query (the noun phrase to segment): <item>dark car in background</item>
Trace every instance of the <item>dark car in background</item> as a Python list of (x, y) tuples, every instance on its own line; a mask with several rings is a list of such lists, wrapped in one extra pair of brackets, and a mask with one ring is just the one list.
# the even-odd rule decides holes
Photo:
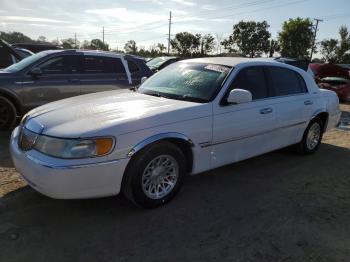
[(110, 90), (127, 89), (139, 85), (142, 77), (149, 77), (154, 73), (148, 68), (143, 60), (129, 55), (122, 55), (109, 52), (78, 50), (52, 50), (50, 51), (44, 51), (28, 57), (17, 63), (0, 71), (0, 129), (4, 130), (9, 128), (16, 122), (16, 117), (21, 116), (31, 109), (47, 103), (66, 98), (79, 95)]
[(150, 60), (146, 63), (149, 68), (154, 72), (157, 72), (161, 70), (171, 64), (184, 59), (185, 58), (175, 57), (168, 57), (164, 56), (162, 57), (157, 57)]
[(33, 54), (31, 51), (22, 48), (16, 47), (14, 47), (7, 43), (7, 42), (0, 39), (0, 69), (5, 68), (11, 65), (20, 61), (26, 57), (27, 57)]

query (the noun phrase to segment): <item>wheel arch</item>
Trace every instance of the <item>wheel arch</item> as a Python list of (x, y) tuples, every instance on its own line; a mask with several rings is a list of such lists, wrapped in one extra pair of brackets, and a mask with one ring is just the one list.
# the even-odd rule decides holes
[(17, 111), (17, 115), (19, 115), (23, 114), (23, 108), (21, 104), (20, 99), (14, 94), (8, 91), (0, 89), (0, 96), (4, 97), (10, 101), (15, 107)]
[(323, 132), (325, 132), (327, 128), (329, 116), (329, 113), (325, 110), (318, 110), (320, 111), (316, 111), (313, 115), (312, 119), (311, 120), (317, 119), (321, 119), (324, 125), (323, 126)]
[(193, 163), (193, 154), (192, 147), (194, 147), (194, 144), (190, 138), (183, 134), (175, 132), (169, 132), (167, 133), (163, 133), (155, 135), (145, 139), (137, 144), (129, 151), (128, 156), (130, 158), (131, 158), (136, 154), (146, 147), (158, 142), (165, 141), (169, 142), (179, 147), (179, 148), (184, 154), (187, 160), (187, 171), (190, 172), (192, 171)]

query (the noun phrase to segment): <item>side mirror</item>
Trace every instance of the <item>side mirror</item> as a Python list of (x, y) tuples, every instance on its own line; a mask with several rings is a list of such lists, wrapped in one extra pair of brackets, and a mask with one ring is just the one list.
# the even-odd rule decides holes
[(144, 77), (141, 78), (141, 84), (143, 84), (148, 78), (144, 76)]
[(227, 101), (230, 104), (236, 104), (247, 103), (252, 101), (252, 95), (250, 91), (242, 89), (233, 89), (229, 94)]
[(33, 69), (29, 71), (29, 74), (33, 77), (37, 77), (42, 75), (42, 72), (40, 68), (33, 68)]

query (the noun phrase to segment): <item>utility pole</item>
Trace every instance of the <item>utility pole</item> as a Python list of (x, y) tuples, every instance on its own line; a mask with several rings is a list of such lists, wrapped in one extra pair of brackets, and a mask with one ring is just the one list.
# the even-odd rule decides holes
[(76, 42), (77, 44), (76, 32), (74, 38), (74, 43), (75, 49), (77, 49), (77, 45)]
[(104, 40), (104, 26), (103, 28), (103, 32), (102, 30), (103, 38), (103, 45), (105, 41)]
[(312, 46), (310, 58), (310, 62), (312, 61), (313, 51), (314, 53), (314, 48), (316, 43), (316, 39), (318, 28), (318, 26), (319, 22), (323, 22), (323, 20), (321, 19), (314, 18), (315, 22), (316, 20), (316, 25), (314, 26), (315, 30), (314, 33), (314, 37)]
[(170, 48), (171, 34), (171, 30), (172, 18), (172, 14), (170, 10), (169, 22), (169, 26), (168, 41), (168, 56), (170, 53)]

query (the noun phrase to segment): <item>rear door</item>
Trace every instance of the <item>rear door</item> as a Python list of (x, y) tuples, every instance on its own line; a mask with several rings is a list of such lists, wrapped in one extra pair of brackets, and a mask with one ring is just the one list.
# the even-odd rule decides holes
[(30, 75), (30, 70), (26, 72), (23, 78), (22, 84), (25, 103), (28, 107), (32, 108), (54, 101), (74, 96), (80, 95), (80, 88), (78, 84), (77, 76), (79, 65), (79, 55), (61, 55), (57, 56), (52, 56), (39, 64), (31, 68), (40, 68), (43, 75), (34, 77)]
[(79, 78), (80, 80), (81, 94), (85, 94), (104, 91), (123, 89), (129, 88), (130, 87), (128, 79), (125, 68), (120, 58), (116, 57), (112, 57), (95, 55), (83, 55), (82, 61), (83, 71)]
[(297, 72), (287, 68), (276, 66), (270, 66), (266, 68), (269, 78), (269, 85), (272, 91), (274, 98), (279, 102), (275, 104), (276, 116), (276, 127), (280, 130), (277, 135), (276, 138), (278, 142), (282, 146), (284, 146), (299, 142), (301, 139), (308, 122), (311, 119), (313, 100), (309, 94), (303, 77)]

